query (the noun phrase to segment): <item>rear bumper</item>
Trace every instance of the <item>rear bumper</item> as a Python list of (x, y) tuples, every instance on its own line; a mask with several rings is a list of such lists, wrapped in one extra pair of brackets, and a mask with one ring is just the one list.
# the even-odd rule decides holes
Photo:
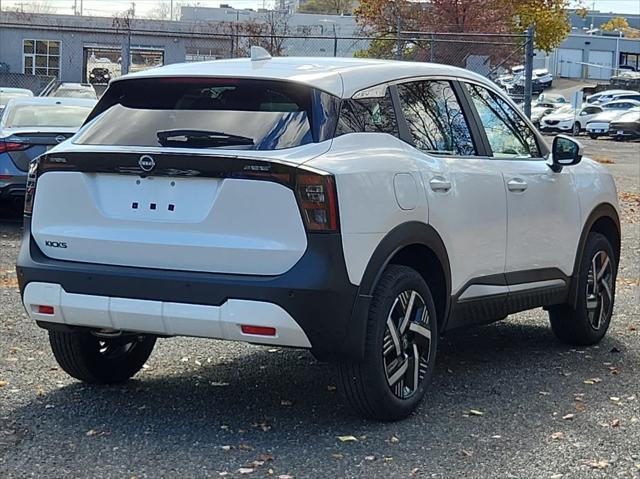
[(609, 131), (608, 135), (615, 138), (626, 138), (631, 139), (640, 138), (640, 128), (636, 129), (614, 127), (612, 126)]
[[(253, 342), (263, 344), (310, 348), (311, 344), (303, 331), (287, 312), (277, 305), (265, 302), (229, 299), (221, 306), (212, 306), (182, 303), (174, 303), (135, 299), (68, 293), (59, 284), (32, 282), (26, 286), (24, 293), (24, 304), (28, 314), (35, 322), (71, 326), (78, 326), (100, 329), (106, 328), (125, 331), (143, 332), (169, 336), (178, 335)], [(241, 326), (273, 328), (273, 335), (246, 334)], [(38, 311), (41, 304), (53, 308), (53, 313), (47, 314)]]
[(7, 153), (2, 153), (0, 156), (0, 200), (5, 200), (17, 197), (24, 196), (26, 187), (27, 173), (22, 171), (17, 168)]
[[(25, 221), (24, 236), (17, 263), (18, 280), (26, 307), (40, 300), (30, 295), (30, 284), (47, 283), (62, 295), (83, 295), (85, 301), (99, 305), (80, 314), (66, 315), (64, 301), (59, 300), (63, 314), (62, 323), (68, 325), (106, 327), (153, 334), (190, 335), (261, 342), (254, 338), (236, 337), (227, 333), (227, 324), (233, 315), (232, 324), (251, 324), (254, 319), (274, 315), (285, 320), (289, 317), (307, 339), (308, 344), (298, 341), (283, 345), (311, 347), (316, 354), (325, 357), (344, 356), (361, 357), (363, 353), (365, 328), (369, 297), (358, 295), (358, 287), (348, 281), (340, 234), (323, 234), (309, 235), (307, 249), (296, 265), (284, 274), (275, 276), (261, 276), (192, 272), (91, 264), (50, 259), (42, 253), (31, 237), (29, 221)], [(153, 316), (141, 323), (128, 313), (114, 322), (120, 303), (136, 300), (142, 314)], [(184, 305), (189, 317), (183, 318), (170, 313), (169, 325), (160, 325), (166, 305)], [(196, 325), (189, 318), (197, 311), (207, 311), (207, 322)], [(31, 316), (45, 328), (52, 318)], [(116, 301), (116, 314), (109, 312), (109, 305)]]

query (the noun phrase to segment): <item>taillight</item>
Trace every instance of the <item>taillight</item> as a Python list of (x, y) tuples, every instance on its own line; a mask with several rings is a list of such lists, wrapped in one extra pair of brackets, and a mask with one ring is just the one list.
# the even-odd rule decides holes
[(27, 179), (26, 186), (24, 206), (24, 214), (28, 216), (32, 215), (34, 197), (35, 197), (36, 186), (38, 170), (38, 160), (36, 159), (30, 163)]
[(337, 232), (339, 227), (336, 190), (334, 177), (330, 175), (324, 175), (308, 172), (303, 172), (297, 174), (296, 181), (296, 193), (307, 231), (314, 232)]
[(18, 151), (26, 149), (31, 145), (17, 142), (8, 142), (0, 140), (0, 153), (3, 153), (13, 151)]

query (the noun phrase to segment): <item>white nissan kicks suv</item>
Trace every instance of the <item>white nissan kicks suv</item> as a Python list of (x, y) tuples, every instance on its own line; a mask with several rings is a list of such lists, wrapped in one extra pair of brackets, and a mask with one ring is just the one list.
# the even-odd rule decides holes
[(27, 189), (25, 231), (17, 269), (24, 304), (31, 318), (48, 331), (53, 352), (63, 370), (88, 383), (117, 383), (132, 377), (146, 362), (157, 338), (184, 335), (310, 349), (318, 358), (338, 362), (342, 389), (357, 411), (372, 419), (393, 420), (407, 416), (422, 400), (434, 368), (439, 337), (452, 329), (499, 320), (511, 313), (538, 307), (548, 309), (553, 331), (563, 342), (590, 346), (603, 338), (611, 320), (620, 247), (620, 229), (615, 182), (602, 166), (581, 156), (580, 146), (570, 138), (557, 136), (551, 152), (520, 110), (491, 82), (466, 70), (435, 64), (328, 58), (274, 58), (254, 49), (254, 58), (172, 65), (114, 79), (79, 133), (32, 162)]

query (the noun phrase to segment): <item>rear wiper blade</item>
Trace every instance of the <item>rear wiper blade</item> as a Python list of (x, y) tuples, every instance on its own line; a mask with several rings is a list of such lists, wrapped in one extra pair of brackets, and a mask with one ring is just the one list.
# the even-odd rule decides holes
[(173, 130), (157, 131), (157, 137), (159, 142), (162, 146), (185, 147), (200, 147), (223, 146), (248, 145), (254, 145), (254, 141), (252, 138), (215, 131), (184, 129), (177, 129)]

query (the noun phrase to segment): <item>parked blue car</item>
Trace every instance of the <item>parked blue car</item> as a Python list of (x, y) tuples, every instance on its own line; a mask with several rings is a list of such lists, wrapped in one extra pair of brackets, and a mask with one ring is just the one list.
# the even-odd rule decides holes
[(0, 201), (10, 201), (19, 207), (23, 201), (29, 164), (33, 159), (72, 136), (82, 124), (95, 105), (97, 100), (53, 97), (33, 97), (31, 98), (14, 98), (8, 102), (0, 118)]

